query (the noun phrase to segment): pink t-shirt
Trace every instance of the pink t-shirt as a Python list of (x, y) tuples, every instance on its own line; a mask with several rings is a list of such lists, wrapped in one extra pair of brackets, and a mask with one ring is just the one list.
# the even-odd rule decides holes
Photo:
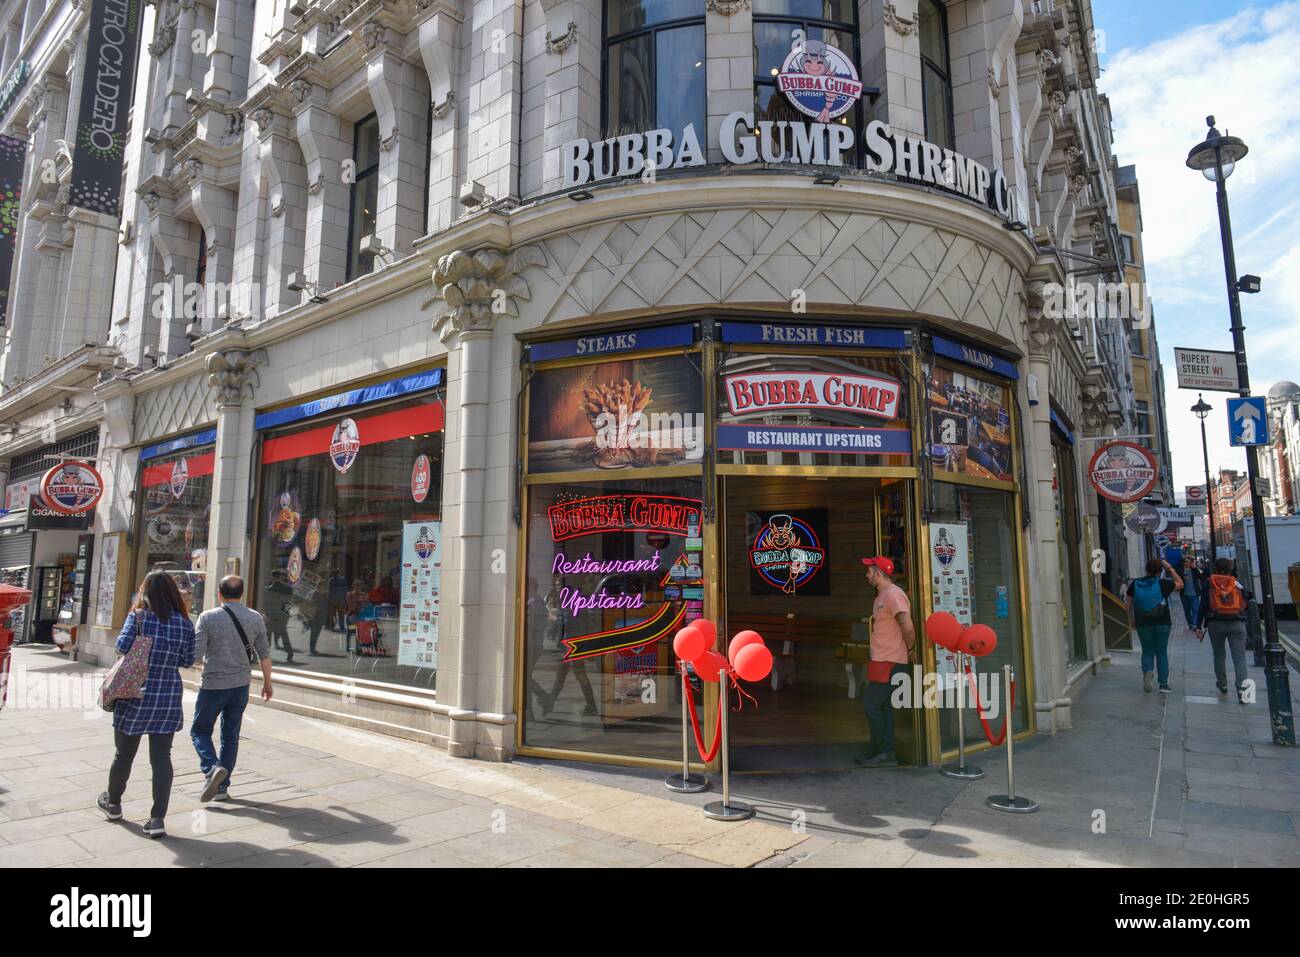
[(896, 617), (901, 612), (910, 612), (910, 603), (904, 591), (892, 582), (878, 592), (873, 605), (873, 624), (870, 645), (872, 661), (887, 661), (904, 664), (908, 664), (908, 653), (901, 627)]

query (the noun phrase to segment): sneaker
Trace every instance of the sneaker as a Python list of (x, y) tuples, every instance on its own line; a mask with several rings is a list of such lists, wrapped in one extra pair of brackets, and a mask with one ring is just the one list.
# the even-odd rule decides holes
[(122, 812), (121, 805), (112, 803), (107, 792), (102, 792), (98, 797), (96, 802), (98, 807), (106, 816), (107, 820), (112, 821), (118, 820), (122, 818)]
[(205, 803), (211, 801), (223, 782), (228, 777), (228, 771), (222, 765), (216, 765), (211, 769), (206, 778), (206, 784), (200, 796), (200, 800)]
[(1237, 696), (1240, 704), (1248, 704), (1245, 693), (1246, 692), (1238, 691)]
[(595, 704), (589, 704), (583, 709), (582, 715), (587, 716), (594, 716), (598, 714), (599, 710)]
[(1154, 685), (1154, 672), (1143, 672), (1143, 690), (1146, 692), (1152, 692)]
[(1218, 690), (1221, 695), (1226, 695), (1228, 692), (1228, 686), (1225, 684), (1217, 684), (1216, 686)]
[(901, 766), (896, 755), (892, 752), (883, 752), (876, 755), (863, 763), (863, 767), (874, 769), (877, 768), (893, 768)]
[(1159, 693), (1164, 694), (1170, 694), (1171, 690), (1170, 686), (1166, 683), (1159, 684)]
[(878, 753), (876, 749), (869, 746), (856, 750), (853, 756), (853, 762), (860, 766), (866, 766)]
[(220, 802), (225, 802), (230, 800), (229, 789), (223, 786), (216, 791), (213, 800)]
[(143, 829), (144, 833), (152, 838), (160, 838), (166, 836), (163, 818), (151, 818), (146, 824)]

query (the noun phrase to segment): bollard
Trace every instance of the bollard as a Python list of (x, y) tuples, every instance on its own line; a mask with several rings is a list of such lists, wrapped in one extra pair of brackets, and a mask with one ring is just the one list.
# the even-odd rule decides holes
[(1007, 758), (1008, 794), (989, 796), (986, 800), (987, 805), (995, 809), (1013, 813), (1032, 813), (1039, 809), (1038, 803), (1030, 799), (1016, 796), (1015, 792), (1013, 762), (1013, 744), (1014, 732), (1011, 708), (1012, 694), (1012, 683), (1011, 664), (1004, 665), (1004, 680), (1005, 700), (1007, 704), (1005, 741)]
[(724, 671), (720, 674), (721, 694), (721, 703), (719, 719), (722, 727), (721, 753), (722, 765), (722, 800), (708, 803), (703, 808), (704, 815), (711, 819), (725, 821), (737, 821), (752, 818), (755, 814), (754, 808), (744, 803), (731, 801), (729, 790), (729, 721), (728, 688), (729, 672)]
[(708, 776), (692, 774), (689, 765), (689, 723), (688, 704), (686, 696), (692, 693), (689, 683), (685, 662), (678, 659), (678, 672), (681, 679), (682, 765), (682, 773), (669, 775), (665, 780), (665, 786), (668, 790), (679, 793), (697, 793), (709, 789)]
[(965, 654), (958, 651), (955, 660), (958, 680), (957, 707), (958, 763), (940, 766), (940, 773), (946, 777), (964, 780), (978, 780), (985, 776), (984, 770), (975, 766), (967, 766), (965, 756), (964, 713), (965, 705), (965, 690), (967, 678), (965, 671)]

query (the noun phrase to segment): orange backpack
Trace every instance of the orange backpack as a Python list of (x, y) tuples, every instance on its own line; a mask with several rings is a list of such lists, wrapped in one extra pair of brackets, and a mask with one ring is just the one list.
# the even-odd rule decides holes
[(1244, 615), (1246, 606), (1244, 595), (1235, 578), (1231, 575), (1213, 574), (1209, 577), (1209, 604), (1211, 616), (1222, 618), (1239, 618)]

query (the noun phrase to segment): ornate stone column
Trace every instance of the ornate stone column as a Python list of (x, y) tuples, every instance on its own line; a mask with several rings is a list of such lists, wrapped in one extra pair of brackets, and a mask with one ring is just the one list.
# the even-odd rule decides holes
[[(248, 504), (255, 490), (250, 487), (249, 467), (254, 435), (251, 399), (260, 380), (257, 368), (268, 363), (266, 350), (241, 348), (242, 343), (232, 343), (208, 356), (206, 364), (209, 386), (213, 391), (217, 411), (216, 442), (207, 559), (208, 581), (217, 581), (226, 574), (227, 559), (239, 559), (241, 576), (247, 572), (246, 540)], [(205, 588), (205, 607), (215, 607), (217, 588)]]
[[(444, 548), (437, 684), (439, 702), (453, 707), (447, 750), (453, 755), (501, 760), (512, 755), (514, 744), (513, 686), (514, 602), (521, 571), (515, 568), (510, 486), (499, 481), (513, 460), (513, 402), (503, 401), (519, 387), (508, 369), (517, 365), (514, 342), (507, 334), (493, 339), (499, 318), (517, 315), (517, 301), (531, 298), (526, 282), (517, 274), (527, 265), (541, 263), (541, 252), (532, 246), (509, 252), (492, 249), (453, 252), (439, 259), (433, 277), (437, 310), (433, 326), (448, 348), (443, 497), (442, 505)], [(496, 412), (506, 408), (504, 424)]]

